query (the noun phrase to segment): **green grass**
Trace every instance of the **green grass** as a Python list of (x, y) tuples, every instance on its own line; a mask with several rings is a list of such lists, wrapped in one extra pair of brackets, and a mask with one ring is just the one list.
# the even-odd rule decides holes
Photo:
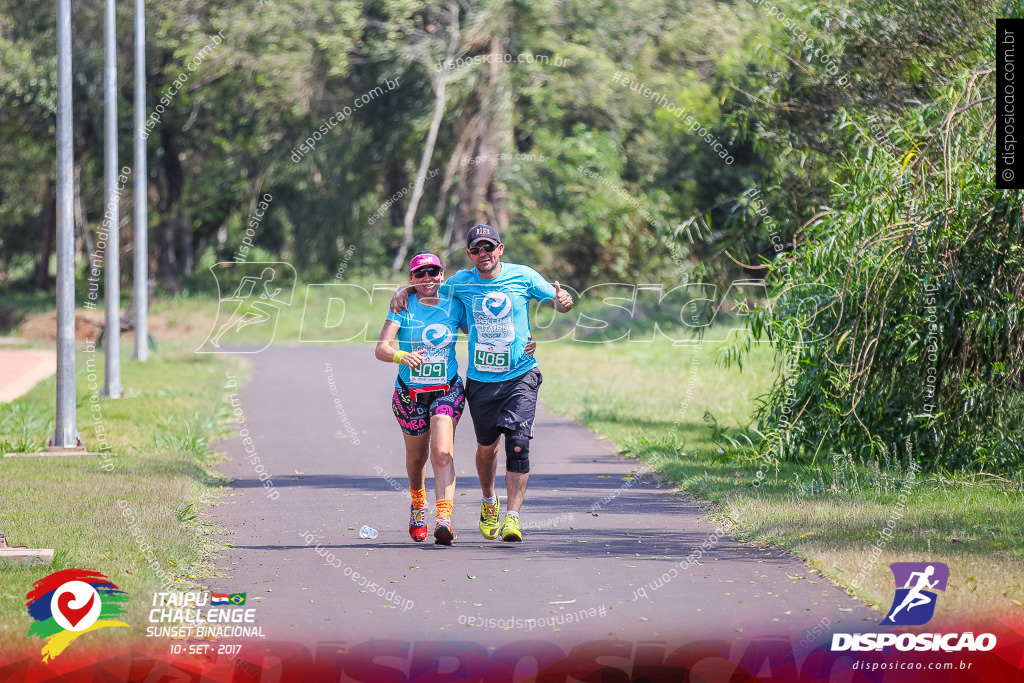
[[(810, 464), (757, 460), (749, 443), (759, 440), (750, 419), (756, 397), (768, 388), (776, 374), (770, 350), (756, 344), (741, 370), (715, 362), (724, 345), (713, 341), (694, 348), (661, 342), (590, 344), (564, 342), (540, 345), (537, 354), (545, 378), (540, 397), (549, 408), (572, 416), (613, 441), (625, 452), (656, 464), (659, 471), (693, 495), (716, 504), (714, 513), (736, 522), (747, 540), (784, 547), (809, 561), (817, 571), (849, 588), (870, 605), (885, 610), (892, 596), (891, 562), (929, 560), (946, 562), (950, 568), (950, 590), (943, 597), (942, 613), (994, 617), (1024, 613), (1024, 498), (1019, 474), (1014, 481), (1001, 481), (984, 476), (919, 474), (911, 481), (906, 454), (893, 453), (880, 462), (861, 463), (823, 449)], [(890, 539), (881, 536), (891, 518), (895, 520)], [(872, 545), (885, 541), (874, 562)], [(902, 493), (903, 517), (896, 518)]]
[[(74, 567), (98, 570), (131, 595), (125, 620), (133, 629), (105, 629), (90, 636), (92, 647), (117, 647), (128, 641), (137, 643), (153, 593), (167, 590), (129, 532), (123, 508), (130, 509), (145, 543), (153, 544), (152, 558), (173, 582), (173, 590), (184, 590), (212, 572), (208, 559), (212, 547), (203, 535), (212, 530), (193, 513), (211, 502), (222, 480), (209, 469), (213, 457), (206, 444), (212, 435), (227, 432), (217, 423), (228, 416), (223, 387), (226, 372), (243, 373), (241, 362), (223, 355), (193, 356), (187, 344), (169, 342), (146, 364), (122, 360), (124, 399), (100, 399), (102, 421), (92, 421), (90, 371), (103, 386), (103, 352), (77, 354), (77, 421), (82, 440), (93, 451), (101, 450), (100, 430), (107, 435), (114, 458), (109, 472), (100, 467), (106, 462), (98, 456), (58, 458), (9, 458), (0, 460), (3, 495), (0, 499), (0, 524), (11, 544), (56, 549), (52, 568), (0, 565), (0, 649), (12, 650), (34, 645), (25, 638), (30, 622), (25, 609), (25, 595), (33, 582), (52, 571)], [(53, 428), (55, 380), (51, 377), (11, 404), (0, 404), (0, 452), (42, 450)]]

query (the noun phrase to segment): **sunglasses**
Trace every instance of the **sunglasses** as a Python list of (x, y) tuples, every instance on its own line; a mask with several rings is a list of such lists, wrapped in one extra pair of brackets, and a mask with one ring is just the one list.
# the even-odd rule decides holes
[(437, 266), (429, 266), (414, 270), (412, 274), (414, 278), (435, 277), (439, 275), (441, 271), (441, 268)]
[(468, 249), (469, 253), (474, 256), (479, 254), (481, 250), (485, 251), (487, 253), (491, 253), (500, 245), (493, 243), (488, 243), (479, 247), (472, 247)]

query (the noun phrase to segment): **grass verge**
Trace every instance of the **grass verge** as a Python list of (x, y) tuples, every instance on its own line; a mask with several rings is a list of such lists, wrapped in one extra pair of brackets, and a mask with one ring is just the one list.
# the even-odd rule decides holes
[(879, 462), (855, 462), (842, 454), (820, 453), (812, 464), (757, 460), (750, 445), (759, 438), (749, 422), (756, 397), (766, 391), (776, 374), (770, 350), (756, 346), (742, 368), (725, 368), (715, 360), (724, 346), (720, 341), (682, 348), (664, 340), (649, 343), (542, 344), (537, 353), (545, 379), (541, 398), (550, 409), (570, 415), (616, 443), (624, 452), (655, 464), (656, 469), (691, 494), (717, 504), (717, 511), (738, 524), (747, 540), (784, 547), (810, 562), (816, 571), (848, 587), (860, 598), (880, 610), (888, 609), (894, 590), (889, 564), (898, 561), (941, 561), (950, 565), (950, 588), (942, 599), (942, 611), (947, 614), (1020, 619), (1024, 614), (1024, 505), (1020, 475), (1002, 480), (978, 474), (938, 475), (911, 472), (906, 454), (895, 453)]
[[(195, 587), (197, 578), (210, 575), (208, 529), (196, 512), (211, 501), (222, 480), (210, 467), (213, 457), (207, 446), (209, 436), (227, 432), (218, 423), (228, 415), (223, 395), (225, 372), (243, 373), (241, 361), (225, 356), (194, 356), (190, 344), (169, 341), (145, 364), (128, 361), (126, 353), (122, 363), (123, 399), (92, 399), (103, 382), (103, 351), (87, 352), (80, 343), (77, 358), (77, 424), (84, 443), (93, 451), (101, 451), (104, 434), (113, 457), (1, 458), (3, 494), (0, 498), (0, 524), (11, 544), (56, 549), (52, 569), (0, 565), (0, 650), (13, 651), (25, 648), (30, 620), (25, 609), (25, 596), (32, 583), (51, 571), (74, 567), (89, 568), (103, 573), (130, 595), (124, 620), (132, 629), (108, 628), (90, 635), (90, 648), (115, 651), (129, 642), (138, 647), (153, 593)], [(11, 404), (0, 404), (0, 452), (42, 450), (53, 428), (55, 380), (51, 377)]]

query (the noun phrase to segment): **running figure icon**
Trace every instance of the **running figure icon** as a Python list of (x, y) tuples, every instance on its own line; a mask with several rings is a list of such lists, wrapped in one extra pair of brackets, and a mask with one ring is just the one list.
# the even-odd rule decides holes
[[(232, 297), (223, 300), (224, 303), (237, 302), (235, 310), (210, 341), (214, 347), (219, 348), (221, 338), (231, 330), (238, 331), (250, 325), (264, 323), (272, 318), (272, 312), (285, 302), (279, 301), (275, 298), (283, 291), (280, 286), (271, 290), (270, 286), (275, 277), (275, 269), (266, 266), (258, 277), (248, 276), (242, 278)], [(264, 292), (255, 297), (258, 287), (262, 283)]]
[[(934, 594), (927, 594), (922, 591), (927, 588), (935, 588), (939, 582), (938, 578), (933, 582), (928, 579), (936, 573), (934, 565), (928, 565), (922, 572), (912, 572), (903, 588), (910, 589), (902, 603), (891, 612), (888, 617), (889, 621), (895, 623), (895, 615), (906, 607), (908, 612), (915, 607), (929, 604), (934, 601)], [(911, 585), (917, 576), (916, 585)]]

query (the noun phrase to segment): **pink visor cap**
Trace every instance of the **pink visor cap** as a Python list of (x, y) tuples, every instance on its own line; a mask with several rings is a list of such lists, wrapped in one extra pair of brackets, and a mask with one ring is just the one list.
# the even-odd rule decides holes
[(443, 269), (443, 267), (439, 259), (435, 254), (427, 252), (425, 253), (418, 254), (411, 259), (409, 268), (409, 272), (411, 273), (425, 266), (429, 266), (433, 265)]

